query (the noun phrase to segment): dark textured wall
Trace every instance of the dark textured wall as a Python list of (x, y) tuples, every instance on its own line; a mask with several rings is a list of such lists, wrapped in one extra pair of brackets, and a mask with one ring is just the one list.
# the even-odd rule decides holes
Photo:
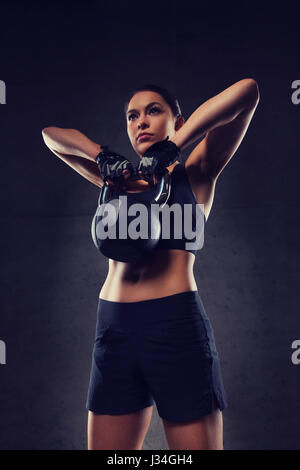
[[(130, 146), (123, 114), (123, 101), (129, 89), (140, 83), (151, 82), (167, 87), (176, 94), (186, 118), (203, 102), (242, 78), (254, 77), (260, 87), (260, 102), (242, 144), (218, 180), (213, 207), (207, 223), (204, 248), (197, 254), (195, 265), (196, 282), (206, 310), (214, 329), (229, 405), (224, 414), (224, 449), (299, 449), (299, 403), (300, 367), (291, 362), (291, 341), (300, 338), (299, 309), (299, 149), (298, 134), (300, 106), (291, 102), (291, 82), (300, 78), (296, 3), (270, 6), (249, 2), (209, 6), (199, 2), (126, 2), (120, 3), (84, 2), (17, 3), (1, 6), (1, 56), (0, 79), (6, 83), (6, 104), (0, 106), (1, 197), (1, 299), (0, 337), (6, 344), (6, 364), (0, 365), (0, 449), (85, 449), (87, 412), (85, 408), (99, 291), (107, 273), (107, 260), (95, 250), (90, 233), (90, 225), (98, 197), (98, 188), (75, 172), (46, 148), (41, 135), (42, 128), (50, 126), (79, 129), (97, 143), (108, 143), (135, 162), (139, 159)], [(151, 425), (143, 449), (167, 449), (161, 421), (154, 407)], [(194, 146), (183, 151), (186, 158)]]

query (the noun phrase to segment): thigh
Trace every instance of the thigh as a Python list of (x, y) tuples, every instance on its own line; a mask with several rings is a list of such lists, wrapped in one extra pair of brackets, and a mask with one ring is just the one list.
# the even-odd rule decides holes
[(153, 405), (153, 400), (149, 389), (139, 368), (138, 359), (138, 352), (134, 351), (135, 335), (124, 329), (121, 329), (114, 326), (105, 326), (97, 329), (97, 335), (93, 350), (92, 364), (86, 406), (88, 410), (98, 415), (119, 416), (128, 415), (149, 406)]
[(170, 450), (223, 450), (223, 422), (222, 413), (218, 407), (214, 398), (213, 411), (199, 419), (183, 423), (173, 422), (163, 419), (163, 423), (166, 437)]
[(121, 449), (137, 450), (141, 449), (151, 421), (153, 405), (132, 413), (121, 415), (96, 414), (90, 411), (89, 410), (87, 427), (88, 435), (88, 450), (123, 450)]
[(164, 420), (171, 422), (184, 423), (199, 420), (213, 411), (214, 398), (217, 402), (218, 407), (221, 412), (227, 405), (225, 391), (223, 385), (218, 354), (216, 350), (209, 326), (201, 317), (187, 319), (183, 318), (174, 320), (165, 324), (161, 333), (154, 333), (150, 329), (142, 335), (142, 349), (143, 353), (141, 357), (146, 381), (156, 403), (159, 416)]

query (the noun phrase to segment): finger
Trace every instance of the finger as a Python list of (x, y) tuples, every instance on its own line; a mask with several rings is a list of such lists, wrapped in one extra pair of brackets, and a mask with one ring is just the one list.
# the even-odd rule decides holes
[(120, 179), (118, 178), (113, 178), (115, 179), (109, 178), (107, 178), (107, 181), (110, 187), (111, 186), (119, 187)]
[(126, 182), (131, 176), (131, 172), (128, 170), (124, 170), (123, 173), (123, 177), (125, 180)]
[(148, 175), (146, 179), (148, 183), (152, 186), (154, 186), (154, 182), (153, 175)]

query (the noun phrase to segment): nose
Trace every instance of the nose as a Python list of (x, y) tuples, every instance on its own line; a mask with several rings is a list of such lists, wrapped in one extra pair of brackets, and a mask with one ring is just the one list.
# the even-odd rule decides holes
[(148, 124), (147, 121), (146, 117), (144, 116), (145, 117), (140, 117), (139, 121), (138, 122), (138, 129), (142, 129), (140, 128), (144, 129), (146, 125), (146, 128)]

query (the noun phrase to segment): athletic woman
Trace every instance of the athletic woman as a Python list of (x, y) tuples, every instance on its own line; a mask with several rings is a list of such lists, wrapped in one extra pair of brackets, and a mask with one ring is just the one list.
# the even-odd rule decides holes
[[(222, 410), (228, 406), (212, 327), (203, 306), (193, 272), (197, 249), (188, 249), (184, 235), (182, 239), (161, 239), (149, 257), (142, 262), (123, 262), (110, 259), (108, 273), (99, 293), (96, 332), (87, 400), (88, 418), (88, 449), (141, 449), (150, 424), (154, 401), (163, 423), (166, 438), (170, 449), (223, 449), (223, 425)], [(200, 205), (206, 224), (212, 206), (217, 179), (238, 148), (246, 132), (259, 101), (259, 93), (256, 81), (250, 78), (240, 80), (199, 106), (185, 122), (176, 98), (166, 90), (154, 85), (145, 85), (132, 92), (125, 105), (125, 112), (128, 136), (134, 150), (141, 159), (138, 168), (140, 179), (133, 179), (132, 164), (121, 155), (105, 160), (102, 152), (105, 147), (93, 142), (78, 130), (49, 127), (43, 129), (43, 138), (50, 150), (83, 176), (100, 188), (105, 184), (114, 185), (122, 194), (143, 193), (151, 198), (159, 177), (158, 168), (164, 164), (171, 175), (171, 192), (167, 203), (189, 204), (193, 206)], [(183, 163), (179, 152), (202, 138)], [(152, 160), (144, 158), (155, 143), (160, 143), (161, 149)], [(173, 161), (164, 160), (166, 140), (172, 147)], [(194, 210), (193, 215), (193, 230), (196, 223)]]

